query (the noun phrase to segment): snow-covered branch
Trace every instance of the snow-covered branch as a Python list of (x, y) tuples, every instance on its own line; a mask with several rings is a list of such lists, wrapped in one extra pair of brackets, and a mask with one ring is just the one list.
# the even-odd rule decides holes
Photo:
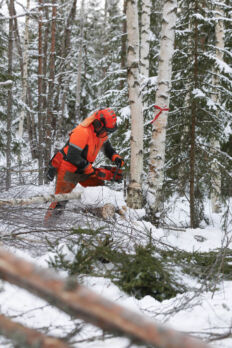
[(6, 80), (8, 81), (0, 82), (0, 86), (5, 86), (12, 85), (13, 81), (11, 80)]

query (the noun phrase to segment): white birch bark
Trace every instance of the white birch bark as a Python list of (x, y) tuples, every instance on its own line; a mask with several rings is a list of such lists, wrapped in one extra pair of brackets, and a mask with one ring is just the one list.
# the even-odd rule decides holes
[[(221, 0), (220, 4), (217, 2), (216, 9), (216, 16), (217, 20), (215, 28), (216, 48), (216, 59), (223, 62), (224, 56), (224, 35), (225, 37), (224, 29), (224, 25), (223, 21), (224, 13), (223, 6), (225, 2), (224, 0)], [(212, 211), (217, 214), (220, 210), (220, 204), (221, 182), (221, 178), (220, 169), (216, 161), (214, 161), (211, 168), (214, 174), (216, 174), (212, 176), (212, 184), (211, 201)], [(220, 78), (218, 74), (219, 73), (218, 69), (214, 69), (213, 74), (213, 79), (212, 84), (214, 89), (214, 93), (212, 95), (212, 99), (215, 104), (220, 103), (220, 94), (217, 87), (220, 82)], [(211, 141), (212, 154), (217, 153), (220, 149), (220, 145), (219, 141), (213, 138)]]
[(140, 58), (140, 72), (142, 76), (142, 78), (146, 78), (149, 77), (149, 60), (150, 40), (150, 22), (151, 4), (151, 0), (143, 0), (142, 3), (141, 27), (141, 37)]
[(126, 13), (127, 21), (128, 45), (127, 59), (128, 75), (128, 84), (129, 100), (131, 115), (131, 151), (130, 174), (130, 182), (128, 188), (128, 192), (127, 203), (129, 207), (137, 209), (142, 207), (142, 192), (141, 181), (143, 166), (143, 118), (142, 99), (140, 86), (139, 67), (139, 41), (138, 18), (138, 11), (137, 0), (128, 0)]
[(29, 16), (30, 4), (30, 0), (27, 0), (27, 4), (26, 9), (27, 9), (27, 13), (25, 17), (25, 29), (24, 36), (23, 57), (23, 61), (22, 82), (22, 103), (23, 103), (19, 121), (18, 135), (21, 139), (22, 138), (23, 134), (23, 126), (26, 112), (25, 107), (26, 103), (28, 78), (28, 58), (29, 60), (28, 54), (29, 34)]
[(8, 205), (13, 206), (21, 206), (34, 204), (38, 204), (51, 202), (56, 201), (71, 200), (78, 199), (80, 198), (83, 191), (77, 191), (79, 192), (74, 192), (63, 194), (52, 194), (36, 196), (25, 198), (17, 198), (0, 200), (0, 206), (4, 206)]
[[(161, 35), (157, 85), (155, 104), (163, 108), (169, 106), (171, 84), (172, 66), (172, 59), (174, 51), (175, 28), (176, 18), (177, 0), (165, 0), (163, 8)], [(163, 185), (164, 177), (165, 152), (166, 134), (168, 111), (164, 111), (153, 124), (152, 139), (150, 148), (149, 171), (148, 179), (149, 185), (149, 189), (147, 198), (150, 209), (153, 212), (157, 212), (160, 207), (160, 199)]]

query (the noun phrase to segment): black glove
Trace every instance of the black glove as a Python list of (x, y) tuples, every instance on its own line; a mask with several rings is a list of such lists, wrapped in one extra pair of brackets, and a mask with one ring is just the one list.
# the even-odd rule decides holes
[(57, 173), (57, 169), (49, 164), (48, 168), (46, 172), (46, 177), (49, 181), (53, 181), (55, 176)]
[(116, 166), (121, 168), (124, 164), (124, 160), (117, 154), (116, 153), (113, 157), (112, 161), (113, 159), (113, 161), (116, 165)]

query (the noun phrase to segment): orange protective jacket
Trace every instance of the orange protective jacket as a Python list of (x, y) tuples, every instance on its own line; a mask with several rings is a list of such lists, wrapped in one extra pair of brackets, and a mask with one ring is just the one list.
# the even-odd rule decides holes
[(87, 127), (80, 124), (71, 132), (69, 141), (68, 145), (65, 146), (63, 150), (66, 155), (66, 160), (72, 164), (77, 167), (77, 172), (81, 173), (90, 174), (94, 172), (92, 165), (98, 154), (101, 148), (103, 148), (104, 153), (108, 158), (112, 160), (112, 157), (116, 152), (111, 145), (108, 139), (107, 135), (101, 138), (97, 136), (94, 130), (94, 126), (91, 124)]

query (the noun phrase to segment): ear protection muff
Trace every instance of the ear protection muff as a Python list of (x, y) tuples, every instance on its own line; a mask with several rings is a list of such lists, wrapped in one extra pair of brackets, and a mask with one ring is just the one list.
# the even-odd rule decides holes
[(117, 129), (116, 120), (116, 116), (113, 110), (109, 109), (104, 109), (98, 110), (95, 114), (96, 119), (95, 119), (93, 123), (95, 132), (97, 135), (98, 137), (101, 133), (102, 135), (105, 131), (108, 134), (112, 133)]
[(99, 120), (95, 119), (92, 124), (93, 124), (94, 128), (95, 131), (97, 135), (101, 134), (102, 131), (104, 127), (102, 122)]

